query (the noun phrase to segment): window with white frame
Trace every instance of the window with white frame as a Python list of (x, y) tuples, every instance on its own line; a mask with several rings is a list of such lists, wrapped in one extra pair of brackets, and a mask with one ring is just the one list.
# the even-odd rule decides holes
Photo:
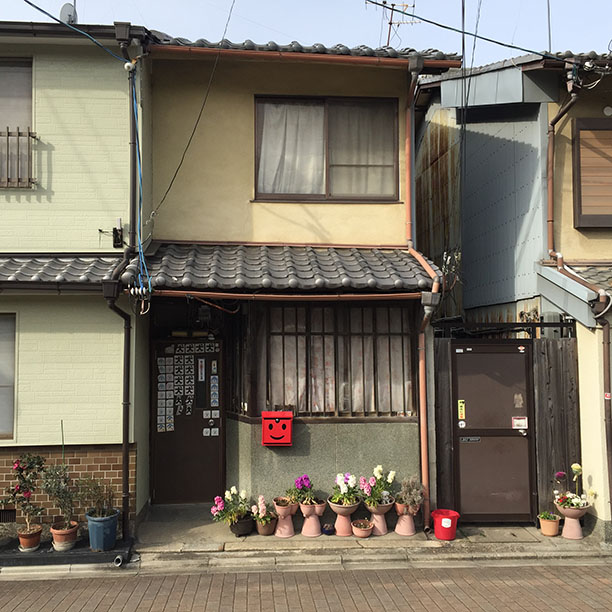
[(392, 201), (398, 198), (397, 101), (393, 99), (351, 98), (280, 98), (257, 98), (256, 103), (256, 197), (260, 199), (293, 200), (345, 200)]
[(35, 135), (32, 131), (32, 63), (30, 59), (0, 59), (0, 188), (23, 188), (31, 187), (34, 182), (32, 168), (32, 142)]
[(14, 415), (15, 377), (15, 348), (16, 318), (14, 314), (0, 314), (0, 439), (13, 439)]

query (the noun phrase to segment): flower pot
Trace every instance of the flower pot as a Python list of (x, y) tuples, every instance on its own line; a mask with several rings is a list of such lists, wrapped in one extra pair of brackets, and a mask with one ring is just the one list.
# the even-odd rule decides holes
[(237, 522), (230, 524), (230, 531), (235, 534), (236, 537), (240, 537), (249, 535), (253, 530), (253, 526), (254, 521), (251, 516), (247, 516), (237, 520)]
[(396, 523), (395, 531), (398, 535), (407, 536), (415, 535), (416, 531), (414, 523), (414, 515), (418, 512), (419, 508), (413, 508), (406, 504), (402, 504), (398, 502), (395, 502), (395, 509), (398, 516), (397, 525)]
[(325, 506), (325, 502), (317, 504), (299, 504), (301, 510), (304, 517), (304, 521), (301, 532), (303, 536), (312, 537), (317, 537), (321, 535), (321, 526), (319, 517), (322, 516)]
[(362, 519), (360, 520), (356, 520), (351, 523), (353, 535), (359, 538), (366, 538), (370, 536), (374, 528), (374, 522)]
[(290, 503), (290, 511), (292, 516), (296, 514), (299, 507), (299, 503), (297, 502), (293, 503)]
[(117, 509), (113, 515), (105, 517), (93, 517), (88, 514), (86, 516), (88, 522), (88, 526), (90, 545), (91, 551), (98, 552), (112, 550), (115, 545), (119, 512)]
[(559, 516), (556, 520), (539, 518), (541, 534), (544, 536), (553, 537), (558, 535), (560, 518)]
[(376, 506), (365, 505), (371, 513), (371, 520), (373, 523), (373, 535), (378, 536), (387, 534), (388, 532), (385, 515), (392, 507), (394, 504), (393, 498), (392, 501), (386, 504), (380, 504)]
[(336, 514), (335, 529), (336, 535), (344, 537), (353, 535), (351, 524), (351, 514), (359, 507), (359, 502), (350, 505), (346, 505), (334, 503), (328, 498), (328, 503), (330, 507)]
[(275, 530), (277, 522), (277, 518), (273, 518), (269, 523), (263, 524), (256, 522), (256, 528), (259, 535), (268, 536), (273, 534)]
[(580, 520), (591, 506), (589, 505), (579, 508), (565, 508), (555, 503), (555, 505), (560, 514), (564, 516), (564, 524), (561, 536), (567, 539), (579, 540), (583, 538), (582, 528), (580, 524)]
[(29, 531), (27, 533), (25, 529), (17, 532), (19, 543), (19, 550), (25, 553), (34, 552), (39, 548), (42, 530), (42, 525), (32, 525)]
[(77, 540), (78, 524), (75, 520), (70, 522), (71, 527), (67, 529), (63, 528), (63, 524), (51, 527), (50, 531), (53, 537), (53, 548), (58, 552), (64, 552), (73, 548)]
[[(287, 498), (282, 497), (274, 498), (273, 502), (278, 519), (274, 533), (275, 536), (283, 538), (287, 538), (291, 537), (295, 534), (292, 519), (292, 506)], [(286, 505), (279, 505), (279, 502), (285, 502)]]

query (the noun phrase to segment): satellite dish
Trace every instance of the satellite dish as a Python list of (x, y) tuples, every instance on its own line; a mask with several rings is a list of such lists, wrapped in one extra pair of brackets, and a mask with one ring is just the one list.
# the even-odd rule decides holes
[(75, 5), (68, 3), (64, 4), (61, 9), (60, 14), (60, 19), (65, 22), (69, 24), (76, 24), (78, 18), (76, 10), (76, 1)]

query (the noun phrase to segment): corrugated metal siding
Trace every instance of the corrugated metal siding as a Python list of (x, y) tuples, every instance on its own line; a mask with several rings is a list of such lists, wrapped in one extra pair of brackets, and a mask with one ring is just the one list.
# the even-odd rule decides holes
[(467, 124), (466, 134), (465, 179), (462, 218), (462, 248), (464, 307), (468, 308), (523, 299), (537, 294), (535, 262), (542, 258), (544, 250), (544, 220), (543, 167), (545, 152), (542, 146), (542, 133), (537, 108), (532, 116), (513, 119), (510, 106), (507, 118)]
[[(416, 148), (415, 165), (416, 237), (417, 247), (441, 267), (444, 253), (454, 249), (460, 250), (460, 168), (459, 164), (460, 156), (459, 131), (456, 124), (454, 109), (445, 109), (440, 107), (439, 103), (434, 103), (428, 110)], [(448, 316), (459, 313), (461, 298), (459, 294), (460, 286), (457, 283), (454, 300), (444, 300), (442, 316)]]

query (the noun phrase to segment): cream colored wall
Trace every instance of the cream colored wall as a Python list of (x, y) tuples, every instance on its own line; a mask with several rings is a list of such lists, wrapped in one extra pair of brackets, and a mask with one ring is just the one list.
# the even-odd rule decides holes
[(591, 330), (577, 323), (578, 364), (581, 438), (582, 464), (584, 472), (583, 485), (585, 490), (594, 489), (597, 493), (592, 512), (600, 519), (611, 521), (608, 490), (605, 433), (602, 369), (602, 329)]
[[(359, 67), (261, 62), (236, 62), (220, 59), (212, 87), (198, 130), (172, 189), (155, 218), (154, 238), (158, 239), (218, 241), (365, 244), (403, 244), (405, 219), (404, 204), (306, 203), (254, 203), (254, 94), (362, 96), (399, 97), (400, 190), (403, 195), (404, 155), (404, 113), (407, 76), (403, 71)], [(158, 206), (177, 166), (199, 111), (209, 77), (210, 61), (179, 61), (159, 60), (153, 64), (153, 205)]]
[(34, 143), (34, 174), (39, 183), (32, 189), (0, 189), (0, 249), (5, 252), (112, 250), (112, 235), (98, 233), (99, 228), (110, 232), (119, 217), (128, 223), (129, 173), (128, 143), (129, 139), (128, 89), (127, 76), (122, 64), (88, 42), (87, 45), (72, 45), (65, 47), (7, 44), (0, 45), (0, 56), (33, 57), (33, 128), (40, 139)]
[[(574, 229), (573, 220), (572, 136), (572, 118), (604, 118), (602, 110), (609, 102), (612, 91), (612, 77), (604, 77), (600, 84), (592, 90), (580, 90), (579, 101), (556, 126), (555, 156), (555, 248), (563, 254), (565, 260), (608, 260), (612, 251), (612, 229)], [(557, 114), (560, 105), (548, 104), (549, 119)], [(566, 95), (562, 92), (560, 98), (565, 101)]]
[(61, 419), (63, 423), (66, 444), (90, 444), (120, 443), (122, 438), (121, 419), (122, 350), (123, 326), (120, 318), (109, 310), (101, 296), (49, 296), (30, 295), (21, 297), (4, 296), (0, 302), (0, 313), (16, 313), (16, 423), (14, 440), (0, 441), (2, 446), (56, 444), (61, 444)]

